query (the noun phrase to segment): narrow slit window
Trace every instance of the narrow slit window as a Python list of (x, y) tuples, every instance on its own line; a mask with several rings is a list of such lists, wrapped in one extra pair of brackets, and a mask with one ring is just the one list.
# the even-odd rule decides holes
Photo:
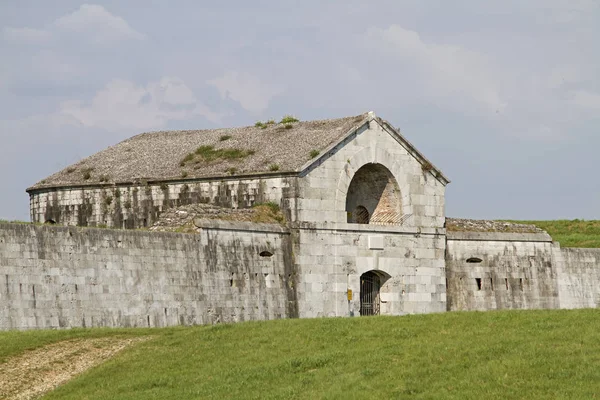
[(272, 257), (273, 255), (273, 253), (269, 251), (265, 250), (266, 251), (262, 251), (258, 254), (262, 257)]
[(493, 278), (490, 278), (490, 287), (492, 291), (494, 291), (493, 280)]
[(480, 278), (475, 278), (478, 290), (480, 291), (482, 288), (482, 279)]
[(471, 257), (466, 260), (467, 263), (481, 263), (482, 261), (482, 259), (477, 257)]

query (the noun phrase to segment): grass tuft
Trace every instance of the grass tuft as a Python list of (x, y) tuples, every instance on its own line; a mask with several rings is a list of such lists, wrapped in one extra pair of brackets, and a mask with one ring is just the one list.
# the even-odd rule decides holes
[(299, 122), (299, 119), (291, 115), (286, 115), (281, 119), (280, 124), (288, 124), (296, 122)]
[(216, 149), (211, 145), (205, 145), (199, 147), (192, 153), (187, 154), (180, 162), (180, 166), (184, 166), (188, 163), (198, 164), (215, 161), (219, 159), (230, 160), (242, 159), (255, 153), (255, 150), (245, 150), (234, 148), (220, 149)]
[(311, 150), (310, 155), (311, 158), (313, 158), (317, 157), (320, 153), (318, 150), (314, 149), (315, 150)]
[(272, 120), (265, 121), (267, 122), (257, 121), (254, 126), (262, 129), (265, 129), (271, 125), (275, 125), (275, 121), (271, 119)]
[(86, 168), (81, 171), (82, 172), (82, 176), (84, 180), (89, 180), (91, 177), (91, 173), (93, 170), (93, 168)]
[(261, 223), (274, 223), (285, 224), (285, 218), (278, 204), (274, 202), (267, 202), (265, 203), (258, 203), (253, 206), (255, 212), (252, 217), (252, 222)]

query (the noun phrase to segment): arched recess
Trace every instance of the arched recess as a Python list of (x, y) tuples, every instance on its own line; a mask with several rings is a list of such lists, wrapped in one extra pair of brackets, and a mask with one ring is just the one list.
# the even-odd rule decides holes
[(379, 315), (380, 313), (381, 297), (380, 299), (381, 292), (381, 288), (390, 277), (386, 272), (372, 270), (364, 273), (360, 276), (360, 316), (366, 316)]
[(369, 163), (359, 168), (353, 177), (348, 188), (346, 199), (347, 223), (376, 224), (389, 224), (400, 223), (402, 216), (402, 200), (399, 186), (394, 176), (386, 167), (381, 164), (375, 163)]

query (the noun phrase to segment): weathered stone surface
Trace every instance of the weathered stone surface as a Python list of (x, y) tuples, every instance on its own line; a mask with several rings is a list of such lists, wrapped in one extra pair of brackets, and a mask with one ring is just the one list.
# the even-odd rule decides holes
[(258, 203), (274, 202), (279, 205), (288, 198), (290, 191), (296, 184), (296, 178), (274, 177), (250, 179), (232, 178), (213, 181), (172, 181), (168, 183), (135, 183), (127, 185), (111, 185), (61, 188), (54, 190), (40, 190), (31, 194), (30, 203), (32, 222), (41, 223), (52, 221), (62, 225), (68, 225), (122, 228), (142, 228), (149, 227), (159, 220), (161, 214), (171, 209), (187, 205), (198, 205), (207, 204), (206, 213), (219, 209), (240, 209), (249, 208)]
[(480, 220), (457, 218), (446, 218), (446, 228), (448, 232), (484, 232), (491, 233), (495, 232), (518, 233), (544, 233), (544, 231), (535, 225), (527, 224), (522, 224), (502, 221), (484, 220)]
[(194, 224), (194, 220), (216, 220), (238, 222), (254, 222), (261, 223), (282, 224), (285, 222), (285, 218), (276, 205), (258, 205), (252, 208), (235, 209), (217, 206), (210, 204), (193, 204), (166, 210), (160, 215), (159, 220), (154, 223), (148, 230), (152, 231), (175, 232), (195, 232), (199, 229)]
[[(499, 222), (445, 218), (445, 186), (450, 181), (389, 124), (371, 113), (352, 119), (330, 122), (327, 129), (312, 121), (287, 130), (308, 135), (296, 140), (299, 148), (281, 148), (282, 142), (255, 154), (246, 167), (255, 172), (260, 154), (292, 154), (289, 171), (241, 176), (226, 175), (219, 160), (191, 178), (168, 175), (177, 165), (171, 160), (143, 164), (157, 173), (153, 179), (135, 178), (129, 166), (122, 166), (132, 180), (86, 183), (70, 180), (68, 169), (51, 178), (52, 187), (39, 185), (30, 191), (32, 221), (71, 225), (128, 228), (150, 227), (155, 232), (0, 224), (0, 329), (90, 326), (157, 326), (213, 323), (291, 317), (355, 316), (372, 312), (390, 315), (465, 310), (596, 307), (600, 299), (600, 250), (561, 250), (547, 233), (533, 226)], [(210, 144), (229, 131), (235, 143), (257, 143), (265, 137), (245, 138), (242, 133), (277, 134), (271, 127), (264, 131), (255, 129), (204, 132)], [(124, 157), (127, 141), (82, 163), (95, 160), (99, 170)], [(318, 130), (326, 133), (319, 140), (318, 155), (309, 155), (306, 147)], [(197, 132), (179, 133), (186, 146), (207, 144), (189, 138), (204, 138)], [(267, 208), (282, 212), (260, 216), (256, 203), (270, 203)], [(134, 139), (142, 143), (154, 136), (150, 134)], [(158, 231), (186, 231), (192, 234), (167, 233)], [(156, 136), (166, 141), (163, 132)]]
[[(295, 290), (297, 277), (289, 255), (289, 234), (279, 231), (259, 231), (204, 229), (198, 234), (183, 234), (120, 230), (94, 229), (5, 224), (0, 224), (0, 329), (19, 329), (105, 326), (110, 327), (132, 327), (205, 324), (251, 320), (298, 317)], [(267, 249), (272, 256), (264, 257), (259, 254)]]
[(517, 234), (519, 240), (507, 241), (505, 236), (510, 234), (503, 233), (490, 237), (487, 241), (476, 239), (447, 239), (446, 272), (448, 287), (448, 310), (538, 309), (543, 308), (558, 308), (559, 302), (557, 283), (557, 267), (553, 259), (553, 245), (550, 239), (541, 243), (534, 233), (529, 241), (521, 234)]
[(448, 310), (538, 309), (543, 308), (575, 308), (598, 307), (600, 303), (600, 249), (583, 249), (569, 248), (563, 249), (546, 234), (535, 233), (477, 232), (449, 232), (447, 238), (446, 271), (448, 286)]
[(595, 308), (600, 307), (600, 249), (561, 248), (555, 247), (553, 255), (558, 267), (557, 276), (557, 282), (560, 304), (560, 308), (572, 309), (573, 308)]

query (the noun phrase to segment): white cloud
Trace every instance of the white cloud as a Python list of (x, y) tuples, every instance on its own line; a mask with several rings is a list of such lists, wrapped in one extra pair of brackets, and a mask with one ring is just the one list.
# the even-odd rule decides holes
[(598, 10), (599, 6), (598, 2), (595, 0), (571, 0), (567, 1), (561, 0), (545, 0), (544, 6), (548, 9), (548, 14), (545, 18), (547, 22), (567, 24), (578, 21), (580, 19), (589, 17), (593, 12)]
[(236, 71), (228, 71), (221, 77), (207, 81), (207, 83), (215, 86), (218, 90), (222, 98), (230, 98), (240, 103), (241, 106), (248, 111), (255, 113), (259, 113), (267, 109), (269, 105), (269, 101), (276, 95), (282, 92), (282, 89), (276, 85), (264, 83), (256, 77), (245, 72), (239, 73)]
[(570, 101), (574, 104), (580, 107), (588, 109), (596, 110), (600, 110), (600, 94), (591, 92), (584, 90), (579, 90), (571, 93)]
[[(387, 29), (371, 28), (367, 31), (366, 36), (369, 46), (378, 49), (384, 56), (384, 60), (374, 60), (374, 62), (388, 62), (392, 59), (399, 66), (396, 79), (411, 81), (418, 80), (419, 86), (429, 100), (454, 108), (455, 106), (470, 107), (475, 104), (495, 112), (503, 110), (506, 105), (501, 97), (498, 85), (484, 55), (459, 46), (444, 44), (426, 43), (417, 32), (406, 29), (398, 25), (391, 25)], [(470, 100), (468, 104), (464, 104), (464, 100)], [(404, 73), (409, 76), (400, 76)]]
[(27, 27), (22, 28), (4, 27), (3, 30), (3, 37), (10, 41), (14, 41), (30, 43), (47, 43), (51, 38), (51, 33), (48, 31), (40, 29), (29, 28)]
[(61, 114), (75, 119), (82, 125), (88, 127), (97, 127), (109, 130), (122, 129), (147, 130), (163, 128), (171, 120), (183, 120), (201, 115), (212, 122), (219, 122), (223, 115), (213, 112), (198, 101), (192, 92), (181, 79), (174, 77), (164, 77), (160, 81), (152, 82), (144, 86), (139, 86), (129, 81), (123, 80), (113, 80), (97, 93), (89, 104), (76, 100), (61, 103)]
[(113, 15), (101, 6), (84, 4), (78, 10), (57, 19), (46, 28), (16, 27), (4, 27), (3, 32), (3, 37), (10, 41), (27, 42), (33, 44), (47, 44), (54, 38), (60, 39), (60, 36), (69, 35), (70, 38), (80, 38), (86, 41), (101, 44), (108, 44), (123, 40), (141, 40), (145, 38), (143, 34), (135, 30), (121, 17)]
[(60, 30), (71, 33), (84, 33), (90, 35), (97, 43), (106, 43), (126, 39), (142, 40), (145, 36), (135, 30), (121, 17), (112, 14), (99, 5), (95, 5), (83, 4), (77, 11), (59, 18), (55, 21), (53, 25)]

